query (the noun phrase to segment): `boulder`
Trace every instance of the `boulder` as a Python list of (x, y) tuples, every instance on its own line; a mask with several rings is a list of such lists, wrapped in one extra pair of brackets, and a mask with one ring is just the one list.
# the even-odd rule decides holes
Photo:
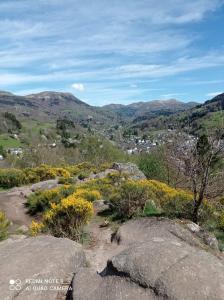
[(155, 239), (158, 240), (162, 239), (169, 240), (184, 241), (186, 244), (203, 249), (209, 248), (197, 235), (191, 232), (183, 225), (174, 221), (164, 218), (159, 218), (153, 217), (151, 218), (142, 218), (134, 220), (129, 221), (120, 227), (114, 236), (113, 240), (120, 244), (128, 246), (134, 243), (141, 242), (145, 242), (150, 241)]
[(145, 299), (152, 300), (157, 299), (172, 300), (222, 300), (224, 293), (224, 263), (223, 256), (206, 245), (203, 240), (196, 235), (199, 230), (192, 230), (197, 233), (192, 233), (184, 223), (172, 221), (164, 218), (143, 218), (129, 221), (121, 226), (113, 238), (113, 243), (118, 243), (121, 250), (116, 253), (108, 262), (104, 270), (99, 274), (88, 268), (81, 269), (75, 275), (73, 281), (73, 299), (80, 300), (90, 300), (105, 299), (109, 300), (120, 299)]
[(136, 164), (130, 163), (114, 163), (112, 167), (112, 169), (116, 170), (120, 172), (129, 174), (129, 178), (135, 180), (147, 179), (143, 172), (139, 170), (139, 169)]
[(135, 300), (139, 299), (144, 300), (153, 300), (158, 299), (151, 290), (147, 290), (124, 277), (114, 275), (103, 277), (95, 272), (96, 271), (86, 268), (78, 271), (73, 280), (73, 299), (78, 300)]
[(47, 190), (52, 189), (58, 186), (58, 180), (56, 179), (53, 179), (49, 180), (43, 181), (33, 184), (31, 187), (31, 191), (33, 192), (41, 190)]
[(115, 270), (129, 278), (140, 286), (153, 290), (156, 295), (160, 295), (165, 299), (173, 299), (184, 300), (195, 299), (199, 300), (214, 299), (219, 300), (223, 299), (224, 291), (224, 266), (223, 262), (211, 254), (202, 250), (195, 249), (183, 242), (178, 242), (174, 239), (166, 239), (154, 240), (152, 241), (134, 245), (120, 253), (112, 259), (112, 265)]
[(54, 299), (58, 299), (61, 297), (64, 299), (73, 276), (79, 267), (85, 266), (86, 262), (84, 253), (81, 246), (77, 243), (65, 238), (57, 238), (50, 236), (40, 236), (35, 238), (27, 238), (15, 240), (10, 239), (0, 243), (0, 289), (1, 293), (0, 298), (9, 300), (15, 298), (19, 300), (33, 299), (37, 300)]

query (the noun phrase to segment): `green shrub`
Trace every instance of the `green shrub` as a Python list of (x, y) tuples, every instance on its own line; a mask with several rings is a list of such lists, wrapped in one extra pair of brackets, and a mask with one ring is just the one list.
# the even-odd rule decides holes
[(58, 183), (61, 184), (67, 184), (65, 185), (75, 184), (76, 183), (76, 179), (72, 177), (64, 178), (66, 177), (61, 177), (58, 179)]
[(114, 209), (118, 215), (120, 217), (125, 219), (127, 218), (131, 218), (133, 217), (141, 214), (145, 206), (146, 201), (149, 199), (149, 195), (147, 187), (143, 185), (138, 182), (129, 180), (129, 181), (124, 182), (120, 187), (118, 191), (113, 195), (111, 197), (110, 201)]
[(45, 165), (41, 165), (41, 166), (34, 168), (26, 168), (22, 170), (18, 169), (4, 169), (0, 170), (0, 187), (7, 188), (9, 188), (26, 184), (36, 183), (37, 182), (56, 178), (58, 176), (62, 176), (63, 178), (67, 178), (71, 177), (69, 171), (63, 168), (55, 168)]
[(82, 171), (82, 173), (81, 171), (78, 175), (78, 179), (80, 180), (83, 180), (89, 177), (89, 173), (87, 172)]
[(138, 164), (139, 169), (143, 172), (148, 179), (153, 179), (162, 181), (166, 181), (167, 179), (166, 173), (167, 173), (165, 165), (161, 158), (155, 153), (150, 153), (152, 154), (145, 154), (141, 155), (139, 159)]
[(50, 208), (52, 202), (53, 203), (59, 203), (61, 199), (65, 198), (72, 194), (75, 190), (74, 186), (66, 186), (62, 187), (56, 188), (50, 190), (40, 191), (38, 191), (28, 196), (28, 201), (27, 199), (26, 205), (28, 208), (28, 212), (32, 215), (43, 212)]
[(9, 188), (22, 185), (27, 183), (27, 179), (26, 175), (22, 170), (12, 169), (0, 169), (0, 187), (7, 188)]
[(5, 215), (1, 210), (0, 212), (0, 241), (6, 239), (8, 236), (8, 228), (10, 224), (9, 220), (8, 220)]
[(154, 216), (160, 216), (162, 214), (161, 209), (158, 208), (153, 200), (147, 200), (144, 207), (143, 212), (143, 216), (149, 216), (147, 217)]

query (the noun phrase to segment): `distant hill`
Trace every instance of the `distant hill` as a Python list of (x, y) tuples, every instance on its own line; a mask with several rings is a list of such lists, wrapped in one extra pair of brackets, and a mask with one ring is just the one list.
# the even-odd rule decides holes
[(4, 112), (7, 111), (15, 113), (18, 117), (27, 119), (26, 118), (30, 117), (36, 120), (41, 121), (47, 121), (54, 120), (58, 118), (67, 118), (71, 119), (75, 121), (81, 121), (89, 119), (93, 119), (97, 122), (103, 122), (107, 121), (108, 117), (104, 116), (101, 112), (98, 111), (98, 108), (91, 106), (80, 100), (73, 95), (69, 93), (51, 92), (45, 92), (23, 96), (19, 96), (6, 92), (0, 91), (0, 111)]
[(127, 105), (113, 104), (107, 105), (102, 108), (108, 112), (113, 112), (118, 115), (121, 119), (130, 120), (136, 121), (136, 119), (140, 121), (141, 120), (148, 119), (160, 115), (170, 115), (177, 112), (184, 111), (197, 105), (197, 103), (193, 102), (186, 103), (179, 101), (175, 99), (171, 99), (167, 100), (156, 100), (144, 102), (138, 102)]
[(224, 119), (223, 121), (224, 113), (224, 93), (223, 93), (211, 99), (206, 101), (202, 104), (197, 104), (190, 108), (183, 111), (176, 112), (169, 116), (161, 113), (157, 116), (154, 116), (145, 114), (142, 118), (136, 118), (129, 126), (143, 130), (157, 129), (174, 128), (183, 128), (188, 127), (194, 133), (204, 130), (214, 129), (224, 124)]

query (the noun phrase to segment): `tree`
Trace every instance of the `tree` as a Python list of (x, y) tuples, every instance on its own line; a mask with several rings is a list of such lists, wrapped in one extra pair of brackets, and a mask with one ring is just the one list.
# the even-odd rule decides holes
[(217, 176), (221, 176), (220, 175), (223, 165), (223, 158), (224, 142), (222, 139), (222, 135), (215, 134), (210, 136), (203, 134), (197, 138), (192, 139), (191, 142), (186, 144), (183, 139), (176, 142), (174, 147), (173, 155), (175, 155), (175, 160), (178, 161), (181, 167), (181, 171), (185, 177), (186, 181), (186, 185), (189, 184), (193, 193), (194, 207), (193, 205), (192, 218), (193, 222), (198, 223), (200, 209), (205, 199), (209, 194), (209, 190), (215, 183)]

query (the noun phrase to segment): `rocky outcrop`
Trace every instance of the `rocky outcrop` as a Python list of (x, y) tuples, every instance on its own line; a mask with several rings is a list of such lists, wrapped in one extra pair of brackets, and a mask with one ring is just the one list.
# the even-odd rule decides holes
[(73, 276), (79, 267), (83, 267), (86, 263), (84, 254), (81, 245), (68, 239), (56, 238), (49, 236), (41, 236), (36, 238), (10, 239), (0, 243), (0, 299), (10, 299), (27, 300), (33, 299), (37, 300), (54, 299), (64, 299)]
[(114, 237), (113, 241), (123, 246), (123, 250), (117, 254), (109, 261), (107, 266), (100, 275), (90, 269), (83, 269), (78, 271), (73, 280), (73, 299), (80, 300), (92, 300), (105, 299), (109, 300), (118, 299), (150, 299), (201, 300), (222, 300), (224, 293), (224, 264), (222, 256), (205, 244), (203, 240), (189, 230), (185, 224), (180, 224), (166, 219), (146, 218), (130, 221), (122, 225)]
[(131, 179), (136, 180), (146, 179), (146, 178), (142, 171), (140, 171), (136, 164), (130, 163), (114, 163), (112, 167), (113, 170), (116, 170), (122, 173), (127, 173)]

